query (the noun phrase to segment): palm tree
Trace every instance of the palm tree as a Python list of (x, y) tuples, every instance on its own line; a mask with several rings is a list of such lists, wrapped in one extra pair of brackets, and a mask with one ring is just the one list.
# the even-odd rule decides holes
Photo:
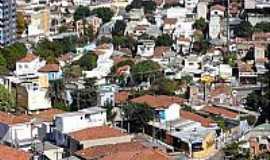
[(50, 84), (46, 94), (47, 97), (51, 99), (52, 103), (53, 107), (54, 106), (59, 103), (64, 103), (66, 107), (67, 106), (66, 99), (65, 85), (63, 79), (58, 79), (60, 80), (56, 80), (50, 81)]

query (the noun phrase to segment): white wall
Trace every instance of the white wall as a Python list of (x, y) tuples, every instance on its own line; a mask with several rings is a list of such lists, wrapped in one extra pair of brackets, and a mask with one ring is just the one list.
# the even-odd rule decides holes
[(165, 120), (168, 121), (175, 120), (180, 118), (180, 107), (181, 109), (180, 105), (175, 103), (175, 104), (170, 105), (169, 108), (168, 107), (165, 111)]
[(106, 112), (102, 112), (104, 113), (99, 113), (90, 115), (90, 118), (86, 118), (85, 114), (75, 114), (71, 116), (65, 116), (57, 117), (57, 115), (55, 121), (56, 127), (56, 129), (63, 133), (68, 133), (91, 127), (97, 126), (101, 126), (105, 124), (106, 122)]
[(36, 74), (38, 69), (43, 66), (44, 66), (46, 62), (45, 61), (41, 61), (41, 63), (39, 58), (36, 58), (36, 59), (30, 62), (16, 62), (16, 75), (31, 74)]
[(8, 130), (2, 139), (3, 141), (13, 144), (17, 141), (15, 140), (21, 140), (30, 139), (32, 138), (32, 134), (31, 125), (30, 123), (17, 124), (8, 126), (9, 125), (3, 124), (0, 123), (1, 126), (5, 126), (8, 127)]
[(28, 110), (33, 111), (31, 110), (35, 110), (46, 109), (51, 108), (51, 103), (50, 99), (46, 97), (47, 91), (46, 89), (39, 89), (37, 90), (28, 90)]

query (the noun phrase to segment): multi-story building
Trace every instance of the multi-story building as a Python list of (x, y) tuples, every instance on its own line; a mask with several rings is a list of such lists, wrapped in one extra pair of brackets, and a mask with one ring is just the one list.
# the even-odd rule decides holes
[(15, 41), (16, 37), (16, 1), (14, 0), (1, 0), (0, 3), (0, 45), (6, 45), (11, 43)]

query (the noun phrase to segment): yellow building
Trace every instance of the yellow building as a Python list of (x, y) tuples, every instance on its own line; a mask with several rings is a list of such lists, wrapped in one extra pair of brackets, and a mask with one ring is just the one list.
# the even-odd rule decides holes
[(30, 23), (28, 27), (28, 35), (31, 36), (39, 35), (43, 34), (45, 35), (49, 34), (50, 30), (51, 21), (50, 18), (50, 13), (49, 9), (45, 8), (37, 11), (35, 11), (29, 15)]

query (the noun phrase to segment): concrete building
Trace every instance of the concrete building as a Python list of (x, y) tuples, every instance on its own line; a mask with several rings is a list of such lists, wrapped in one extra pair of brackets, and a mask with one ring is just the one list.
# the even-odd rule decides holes
[(106, 110), (99, 107), (93, 107), (81, 110), (80, 110), (76, 112), (65, 113), (56, 115), (55, 118), (55, 130), (56, 130), (62, 133), (68, 133), (77, 131), (83, 129), (96, 126), (101, 126), (105, 124), (106, 122)]
[(212, 16), (210, 20), (209, 27), (209, 35), (211, 39), (215, 39), (219, 37), (220, 35), (221, 30), (221, 26), (220, 21), (221, 23), (221, 18), (218, 16)]
[[(0, 137), (1, 141), (12, 146), (15, 146), (19, 148), (29, 149), (33, 141), (34, 135), (32, 135), (31, 117), (26, 115), (22, 115), (16, 116), (8, 113), (2, 112), (0, 112)], [(1, 158), (3, 158), (2, 155)]]
[(34, 36), (45, 35), (49, 35), (50, 31), (50, 23), (51, 25), (50, 17), (50, 13), (49, 9), (45, 9), (47, 8), (38, 11), (34, 11), (29, 15), (30, 17), (30, 23), (28, 27), (28, 36)]
[(16, 1), (14, 0), (2, 0), (0, 3), (1, 8), (0, 9), (0, 24), (1, 22), (0, 29), (0, 45), (4, 46), (12, 43), (16, 40)]

